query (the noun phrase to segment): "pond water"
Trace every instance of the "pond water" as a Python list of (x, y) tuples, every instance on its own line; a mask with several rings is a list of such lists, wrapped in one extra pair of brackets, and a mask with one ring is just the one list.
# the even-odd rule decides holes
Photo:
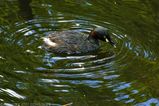
[[(0, 3), (0, 79), (0, 103), (5, 106), (12, 106), (21, 104), (22, 106), (33, 105), (40, 106), (53, 105), (58, 106), (62, 105), (69, 106), (124, 106), (131, 105), (142, 106), (159, 105), (159, 45), (159, 1), (157, 0), (1, 0)], [(116, 48), (114, 48), (109, 44), (101, 42), (101, 47), (97, 51), (86, 54), (74, 55), (65, 55), (55, 54), (42, 49), (42, 42), (41, 38), (48, 35), (48, 33), (56, 31), (72, 30), (84, 33), (89, 33), (94, 28), (99, 26), (107, 28), (113, 39), (116, 43)]]

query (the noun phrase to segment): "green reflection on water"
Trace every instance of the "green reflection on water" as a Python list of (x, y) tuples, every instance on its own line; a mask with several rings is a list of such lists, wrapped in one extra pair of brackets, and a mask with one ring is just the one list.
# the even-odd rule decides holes
[[(101, 1), (93, 0), (79, 0), (81, 1), (73, 0), (24, 0), (20, 2), (17, 0), (11, 1), (1, 0), (0, 7), (0, 63), (0, 101), (4, 103), (9, 102), (9, 103), (20, 102), (30, 102), (34, 103), (43, 102), (47, 103), (51, 102), (57, 104), (63, 104), (72, 103), (75, 105), (110, 105), (125, 105), (129, 104), (132, 105), (147, 101), (152, 98), (158, 98), (159, 91), (158, 90), (158, 64), (159, 66), (158, 57), (159, 46), (158, 29), (159, 26), (158, 21), (158, 14), (159, 2), (156, 0), (133, 0), (135, 1), (127, 0), (99, 0)], [(92, 23), (99, 26), (107, 27), (110, 31), (110, 32), (118, 35), (126, 35), (127, 39), (117, 39), (117, 48), (113, 51), (116, 53), (116, 57), (108, 61), (102, 68), (94, 69), (95, 71), (88, 71), (80, 73), (62, 73), (50, 72), (45, 69), (41, 71), (37, 70), (37, 67), (43, 67), (47, 69), (67, 68), (66, 64), (73, 61), (67, 60), (58, 61), (54, 63), (49, 61), (52, 66), (47, 66), (43, 60), (43, 58), (46, 52), (44, 50), (37, 48), (43, 43), (38, 39), (43, 36), (45, 32), (55, 30), (71, 29), (71, 28), (75, 23), (84, 24), (83, 29), (90, 25)], [(2, 91), (8, 89), (15, 91), (18, 95)], [(44, 82), (40, 82), (42, 79), (51, 79)], [(68, 22), (68, 20), (73, 20), (74, 23)], [(105, 56), (105, 50), (101, 57)], [(30, 31), (34, 29), (34, 33)], [(80, 60), (76, 60), (76, 62), (80, 62)], [(90, 73), (90, 77), (86, 75)], [(44, 32), (39, 29), (45, 30)], [(87, 59), (86, 62), (91, 60)], [(89, 64), (90, 66), (95, 64)], [(51, 80), (53, 82), (47, 82)], [(57, 56), (53, 54), (52, 56)]]

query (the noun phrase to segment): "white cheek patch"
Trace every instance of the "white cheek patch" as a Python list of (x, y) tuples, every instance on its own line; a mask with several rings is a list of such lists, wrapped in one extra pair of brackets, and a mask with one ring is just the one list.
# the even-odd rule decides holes
[(56, 47), (57, 45), (57, 43), (52, 42), (49, 38), (45, 38), (44, 36), (43, 40), (45, 44), (49, 46)]
[(106, 37), (106, 42), (109, 42), (107, 38)]

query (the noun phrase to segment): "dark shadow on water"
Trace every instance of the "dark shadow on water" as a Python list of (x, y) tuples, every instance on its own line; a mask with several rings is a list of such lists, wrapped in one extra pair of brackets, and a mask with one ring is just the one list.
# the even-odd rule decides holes
[(19, 8), (20, 8), (19, 12), (20, 16), (26, 20), (34, 19), (33, 18), (32, 10), (30, 4), (32, 1), (33, 0), (18, 0), (19, 4)]

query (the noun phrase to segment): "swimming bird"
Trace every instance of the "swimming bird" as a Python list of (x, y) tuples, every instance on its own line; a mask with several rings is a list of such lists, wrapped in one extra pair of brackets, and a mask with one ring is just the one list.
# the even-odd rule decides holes
[(43, 47), (47, 50), (54, 53), (63, 54), (76, 54), (85, 53), (97, 50), (100, 46), (100, 44), (99, 40), (106, 42), (107, 41), (113, 46), (115, 46), (115, 44), (112, 40), (112, 39), (109, 34), (107, 29), (102, 27), (98, 27), (94, 29), (88, 34), (83, 33), (75, 31), (67, 30), (69, 31), (56, 31), (43, 38), (44, 43)]

